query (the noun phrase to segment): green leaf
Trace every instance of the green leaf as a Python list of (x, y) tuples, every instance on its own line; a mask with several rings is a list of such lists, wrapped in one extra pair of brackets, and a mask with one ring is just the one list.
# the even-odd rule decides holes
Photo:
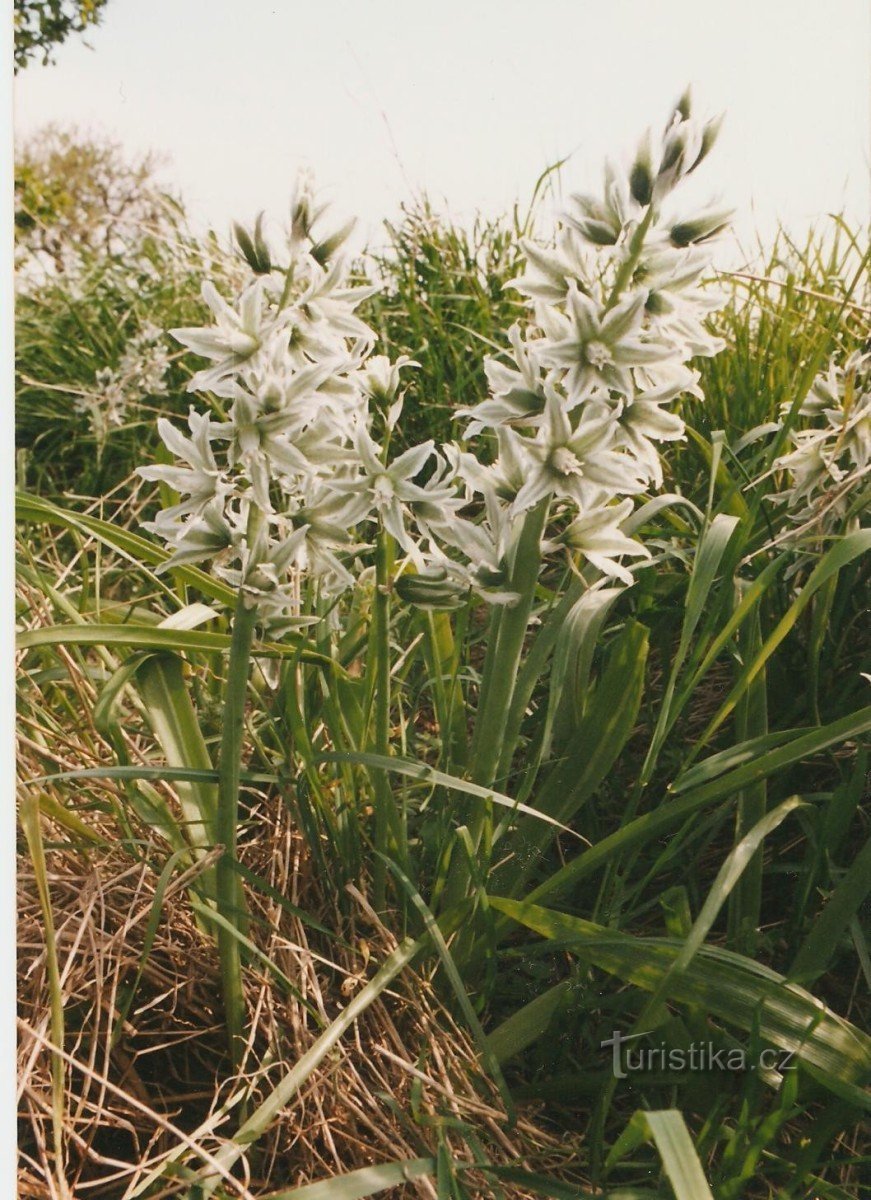
[[(213, 765), (182, 673), (182, 661), (175, 655), (150, 655), (139, 661), (136, 673), (138, 688), (148, 721), (162, 749), (168, 765), (210, 772)], [(192, 780), (181, 784), (176, 788), (185, 818), (187, 837), (196, 848), (204, 849), (215, 843), (216, 787)]]
[[(148, 780), (171, 782), (218, 783), (218, 772), (214, 769), (200, 769), (159, 765), (137, 764), (78, 769), (36, 777), (26, 781), (31, 784), (92, 779), (103, 779), (129, 781)], [(240, 777), (242, 782), (253, 784), (276, 784), (280, 781), (277, 775), (261, 772), (243, 772)]]
[(627, 1128), (612, 1148), (606, 1163), (609, 1169), (643, 1140), (652, 1140), (661, 1158), (665, 1172), (673, 1188), (676, 1200), (713, 1200), (713, 1196), (682, 1114), (677, 1110), (639, 1111), (634, 1114)]
[(564, 980), (545, 991), (511, 1015), (487, 1036), (487, 1041), (490, 1049), (500, 1064), (507, 1062), (532, 1044), (546, 1032), (565, 998), (570, 986), (569, 981)]
[(673, 703), (677, 681), (691, 647), (694, 634), (710, 600), (710, 594), (727, 548), (738, 525), (738, 517), (718, 514), (702, 534), (696, 552), (686, 597), (684, 615), (679, 643), (672, 664), (655, 728), (641, 774), (642, 783), (649, 781), (663, 743), (674, 721)]
[(825, 554), (814, 569), (800, 593), (768, 638), (757, 655), (748, 662), (726, 700), (710, 722), (698, 741), (695, 754), (706, 743), (734, 709), (738, 701), (794, 626), (816, 591), (854, 559), (871, 549), (871, 529), (857, 531), (836, 542)]
[(864, 1091), (871, 1069), (871, 1039), (810, 994), (754, 960), (711, 947), (703, 947), (679, 973), (676, 968), (685, 952), (684, 943), (670, 939), (635, 937), (585, 920), (504, 897), (489, 897), (492, 907), (616, 977), (656, 994), (666, 978), (670, 996), (676, 1002), (705, 1008), (708, 1012), (749, 1032), (758, 1028), (761, 1036), (769, 1043), (795, 1054), (827, 1088), (859, 1105), (871, 1108), (871, 1097)]
[(789, 979), (804, 984), (811, 984), (823, 974), (838, 948), (839, 941), (871, 891), (871, 839), (869, 839), (833, 890), (798, 952), (789, 973)]
[(662, 832), (705, 806), (735, 795), (750, 784), (769, 777), (796, 762), (871, 730), (871, 706), (796, 738), (688, 791), (677, 799), (664, 803), (630, 822), (584, 852), (553, 874), (529, 894), (528, 901), (533, 902), (562, 891), (632, 847), (660, 836)]
[(786, 745), (813, 732), (813, 727), (799, 727), (799, 728), (776, 731), (739, 742), (713, 755), (683, 772), (668, 789), (672, 794), (679, 795), (709, 782), (740, 766), (753, 761), (770, 750)]
[(379, 1164), (367, 1167), (297, 1188), (264, 1194), (262, 1200), (361, 1200), (390, 1188), (397, 1187), (413, 1180), (434, 1175), (437, 1167), (433, 1158), (427, 1157)]
[(571, 736), (571, 752), (565, 761), (557, 766), (538, 795), (540, 810), (568, 822), (602, 781), (616, 761), (632, 733), (641, 703), (648, 650), (648, 629), (638, 622), (630, 621), (611, 647), (606, 667), (587, 706), (583, 719)]
[[(231, 638), (229, 634), (125, 623), (121, 624), (56, 625), (20, 632), (16, 640), (20, 650), (49, 645), (64, 645), (124, 646), (139, 650), (157, 649), (178, 652), (186, 651), (211, 653), (229, 651)], [(288, 645), (266, 642), (257, 644), (253, 652), (255, 656), (291, 658), (298, 654), (303, 661), (333, 667), (332, 659), (316, 651), (300, 647), (300, 640), (288, 634)]]
[[(587, 706), (585, 714), (570, 740), (570, 753), (553, 768), (537, 795), (538, 810), (561, 822), (569, 822), (600, 785), (619, 757), (634, 729), (642, 699), (648, 651), (648, 629), (635, 621), (628, 623), (611, 648), (606, 667)], [(551, 830), (531, 829), (526, 821), (517, 834), (523, 841), (517, 861), (507, 865), (506, 870), (511, 872), (513, 894), (522, 891), (543, 850), (552, 838)]]
[(477, 798), (493, 802), (527, 816), (532, 817), (554, 826), (563, 832), (578, 837), (573, 831), (558, 821), (495, 790), (481, 786), (437, 770), (415, 760), (369, 753), (348, 751), (321, 754), (316, 756), (315, 761), (324, 762), (345, 762), (368, 766), (449, 788)]

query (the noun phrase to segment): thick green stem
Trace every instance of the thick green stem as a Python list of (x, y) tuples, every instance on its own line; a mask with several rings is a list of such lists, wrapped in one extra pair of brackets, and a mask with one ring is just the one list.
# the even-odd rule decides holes
[(235, 611), (230, 650), (220, 753), (218, 804), (215, 829), (217, 842), (225, 849), (216, 866), (217, 911), (230, 924), (218, 926), (218, 945), (225, 1016), (231, 1059), (234, 1069), (239, 1065), (243, 1048), (244, 1005), (240, 946), (241, 894), (237, 873), (234, 868), (236, 856), (239, 796), (245, 703), (254, 630), (257, 616), (256, 608), (246, 607), (240, 594)]
[[(390, 623), (390, 574), (392, 562), (392, 539), (383, 531), (379, 534), (376, 550), (376, 587), (373, 601), (372, 632), (370, 647), (374, 676), (374, 751), (386, 757), (390, 751), (390, 708), (391, 704), (389, 631)], [(401, 862), (404, 858), (405, 844), (404, 824), (397, 809), (386, 770), (374, 769), (372, 773), (375, 796), (375, 848), (377, 852), (373, 868), (373, 895), (376, 912), (384, 912), (386, 904), (386, 863), (380, 855), (389, 855), (391, 839)]]
[(541, 541), (550, 504), (545, 499), (526, 514), (516, 545), (511, 568), (509, 587), (519, 597), (513, 606), (502, 610), (494, 652), (485, 664), (481, 703), (477, 715), (473, 745), (472, 780), (484, 786), (490, 786), (494, 781), (512, 701), (541, 564)]
[[(519, 596), (514, 605), (501, 611), (491, 632), (497, 640), (488, 646), (473, 740), (470, 776), (474, 782), (486, 787), (494, 783), (501, 755), (541, 564), (541, 539), (548, 518), (549, 501), (543, 500), (525, 515), (511, 558), (509, 588)], [(445, 896), (445, 907), (461, 902), (466, 895), (470, 880), (469, 863), (461, 862), (458, 854), (453, 863)], [(472, 847), (477, 851), (492, 825), (492, 805), (479, 803), (468, 821)]]

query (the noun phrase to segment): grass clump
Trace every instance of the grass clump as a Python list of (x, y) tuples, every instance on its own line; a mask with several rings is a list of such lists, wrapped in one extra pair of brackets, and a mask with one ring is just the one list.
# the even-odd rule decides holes
[[(623, 185), (612, 171), (600, 197), (574, 196), (552, 238), (534, 242), (515, 217), (458, 230), (423, 203), (388, 228), (389, 246), (353, 272), (386, 285), (369, 297), (338, 284), (341, 237), (324, 235), (308, 191), (295, 196), (287, 263), (257, 225), (232, 261), (215, 253), (208, 271), (244, 288), (235, 308), (204, 293), (214, 317), (205, 339), (190, 254), (149, 292), (113, 263), (94, 263), (71, 319), (68, 281), (57, 279), (21, 307), (22, 419), (30, 492), (20, 496), (21, 749), (28, 790), (21, 876), (23, 1180), (33, 1194), (278, 1197), (391, 1194), (431, 1196), (860, 1197), (869, 1073), (867, 937), (859, 920), (867, 888), (867, 473), (863, 456), (868, 278), (862, 242), (840, 222), (799, 249), (783, 232), (764, 267), (719, 278), (724, 307), (671, 291), (676, 261), (693, 274), (722, 213), (664, 226), (658, 203), (711, 147), (716, 127), (693, 123), (683, 96), (656, 152), (643, 140)], [(166, 388), (103, 438), (66, 407), (67, 435), (46, 424), (50, 394), (120, 363), (130, 340), (156, 312), (201, 359), (197, 373), (173, 350)], [(601, 428), (643, 404), (658, 406), (656, 459), (622, 426), (589, 451), (585, 410)], [(172, 454), (148, 463), (140, 436), (153, 404)], [(615, 1035), (658, 1056), (643, 1071), (611, 1053)], [(577, 482), (579, 463), (598, 469), (620, 460), (620, 484)], [(687, 1068), (683, 1056), (697, 1046), (744, 1066)], [(313, 395), (334, 426), (293, 418), (294, 402)], [(284, 392), (258, 409), (257, 371), (277, 374)], [(88, 333), (67, 366), (60, 349), (72, 318)], [(367, 359), (363, 321), (376, 329), (386, 356)], [(304, 471), (281, 439), (289, 428), (310, 459)], [(678, 388), (655, 375), (667, 349)], [(200, 394), (185, 432), (189, 381)]]

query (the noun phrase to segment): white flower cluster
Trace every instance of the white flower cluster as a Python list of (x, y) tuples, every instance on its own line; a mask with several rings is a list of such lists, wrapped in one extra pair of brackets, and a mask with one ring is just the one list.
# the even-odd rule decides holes
[(851, 511), (859, 517), (867, 507), (868, 476), (871, 469), (871, 352), (853, 352), (841, 366), (833, 357), (827, 370), (816, 378), (797, 415), (810, 423), (789, 433), (793, 449), (776, 460), (773, 469), (787, 472), (790, 487), (773, 498), (786, 502), (789, 519), (800, 527), (794, 534), (815, 536), (836, 531)]
[[(399, 370), (410, 362), (370, 355), (376, 337), (354, 312), (371, 288), (350, 285), (348, 258), (340, 254), (351, 227), (319, 237), (322, 208), (316, 208), (308, 180), (303, 180), (292, 205), (290, 232), (280, 259), (257, 225), (253, 235), (237, 228), (237, 239), (254, 276), (232, 306), (207, 282), (202, 293), (215, 318), (213, 326), (173, 330), (176, 338), (211, 364), (193, 376), (188, 388), (223, 400), (218, 417), (190, 409), (187, 436), (163, 419), (158, 429), (178, 464), (141, 468), (143, 478), (165, 482), (181, 495), (179, 503), (161, 512), (150, 527), (173, 551), (166, 565), (206, 562), (217, 575), (237, 587), (265, 624), (277, 629), (298, 613), (301, 578), (315, 580), (321, 596), (333, 597), (354, 584), (354, 557), (366, 548), (357, 527), (383, 527), (411, 558), (422, 565), (431, 523), (444, 522), (462, 501), (445, 481), (448, 465), (430, 441), (389, 460), (387, 445), (401, 409)], [(415, 481), (428, 467), (431, 474), (424, 484)]]
[(705, 330), (703, 319), (721, 300), (698, 285), (711, 260), (706, 243), (725, 226), (729, 214), (712, 208), (691, 220), (665, 215), (659, 205), (708, 154), (720, 122), (700, 123), (692, 119), (687, 95), (679, 103), (654, 155), (652, 135), (646, 135), (631, 167), (626, 171), (607, 165), (602, 196), (574, 195), (558, 226), (554, 246), (547, 248), (525, 241), (526, 272), (512, 284), (529, 300), (530, 321), (525, 330), (516, 325), (509, 333), (513, 353), (508, 364), (493, 358), (486, 364), (491, 397), (466, 412), (469, 435), (492, 429), (498, 438), (499, 456), (493, 467), (482, 468), (468, 455), (459, 456), (459, 473), (501, 513), (496, 527), (545, 500), (556, 502), (552, 512), (560, 531), (545, 547), (579, 552), (607, 575), (629, 582), (632, 575), (619, 559), (647, 554), (643, 547), (620, 532), (635, 496), (664, 480), (658, 444), (683, 438), (684, 422), (669, 405), (684, 392), (700, 396), (697, 373), (686, 364), (692, 357), (716, 355), (723, 343)]
[[(379, 529), (392, 536), (404, 558), (396, 586), (405, 600), (449, 608), (472, 590), (495, 603), (511, 602), (508, 561), (525, 513), (543, 502), (552, 513), (542, 545), (545, 553), (581, 554), (610, 577), (632, 581), (621, 559), (648, 553), (620, 530), (638, 494), (663, 480), (657, 445), (683, 436), (682, 420), (667, 406), (684, 391), (698, 394), (698, 375), (686, 365), (695, 354), (715, 354), (721, 345), (704, 330), (703, 318), (717, 302), (697, 285), (710, 260), (703, 244), (724, 225), (725, 214), (709, 212), (692, 221), (662, 218), (659, 204), (709, 152), (717, 125), (695, 123), (683, 98), (661, 140), (656, 163), (649, 137), (626, 173), (607, 169), (603, 198), (574, 197), (551, 250), (526, 243), (527, 272), (512, 285), (530, 299), (532, 323), (509, 331), (513, 355), (486, 363), (491, 397), (461, 415), (468, 420), (466, 444), (438, 448), (430, 440), (390, 459), (390, 439), (401, 410), (400, 369), (413, 363), (372, 356), (375, 336), (354, 312), (371, 289), (349, 284), (348, 259), (342, 253), (350, 228), (324, 236), (309, 182), (302, 181), (292, 204), (290, 233), (279, 253), (265, 238), (259, 220), (252, 234), (237, 227), (237, 241), (254, 277), (230, 305), (207, 283), (202, 292), (215, 321), (207, 327), (174, 330), (174, 336), (209, 363), (191, 379), (189, 390), (211, 394), (211, 413), (190, 410), (187, 436), (164, 420), (158, 427), (177, 464), (141, 468), (140, 475), (169, 484), (181, 497), (149, 526), (173, 551), (167, 565), (203, 562), (235, 587), (268, 626), (280, 626), (298, 615), (301, 580), (312, 581), (321, 596), (332, 597), (353, 585), (364, 552)], [(499, 448), (496, 461), (486, 466), (474, 452), (475, 437), (484, 430)]]
[(76, 397), (75, 408), (88, 416), (98, 446), (102, 447), (111, 429), (122, 426), (131, 407), (136, 405), (143, 396), (159, 397), (167, 393), (166, 375), (169, 367), (169, 355), (163, 340), (163, 331), (155, 325), (146, 322), (128, 342), (116, 368), (99, 368), (95, 374), (95, 390)]

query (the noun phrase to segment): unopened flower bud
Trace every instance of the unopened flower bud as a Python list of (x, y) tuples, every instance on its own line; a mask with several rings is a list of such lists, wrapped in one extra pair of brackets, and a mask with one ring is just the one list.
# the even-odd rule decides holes
[(674, 225), (669, 233), (673, 246), (684, 247), (712, 238), (726, 228), (732, 215), (731, 210), (724, 210), (709, 210), (693, 220), (682, 221)]
[(650, 130), (648, 130), (640, 144), (630, 174), (630, 192), (634, 200), (643, 206), (649, 205), (653, 194), (654, 172), (653, 172)]
[(272, 268), (270, 254), (262, 233), (263, 214), (261, 213), (256, 220), (253, 237), (248, 232), (241, 224), (234, 222), (233, 227), (234, 235), (240, 251), (248, 264), (256, 274), (268, 274)]
[(312, 247), (310, 254), (320, 266), (325, 267), (337, 250), (347, 239), (357, 223), (351, 219), (333, 234)]
[(706, 157), (717, 141), (724, 117), (722, 113), (717, 117), (713, 118), (704, 125), (701, 137), (701, 145), (698, 155), (692, 165), (688, 170), (687, 174), (696, 169)]
[(447, 573), (443, 568), (426, 574), (402, 574), (395, 580), (394, 589), (402, 600), (417, 607), (444, 610), (451, 610), (462, 606), (467, 596), (466, 590), (448, 578)]
[(684, 92), (678, 100), (675, 106), (675, 114), (679, 115), (682, 121), (690, 120), (692, 104), (692, 98), (691, 85), (688, 85)]

